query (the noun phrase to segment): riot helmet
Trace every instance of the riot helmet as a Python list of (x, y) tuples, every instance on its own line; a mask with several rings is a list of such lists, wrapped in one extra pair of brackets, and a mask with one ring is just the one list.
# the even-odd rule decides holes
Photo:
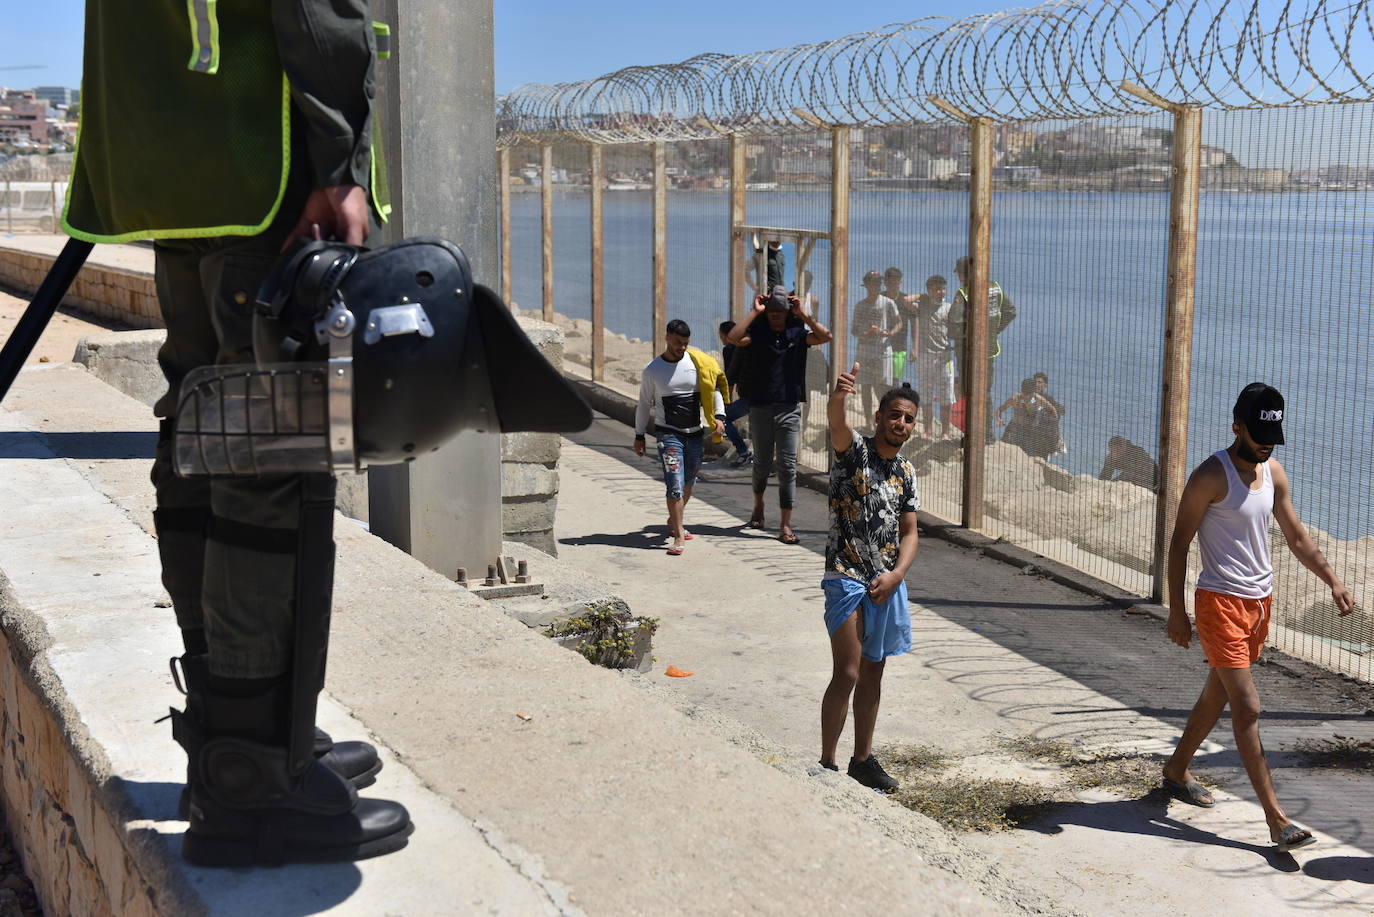
[(177, 412), (174, 458), (181, 475), (249, 475), (348, 471), (408, 461), (435, 449), (458, 432), (573, 431), (587, 428), (592, 413), (578, 394), (539, 353), (494, 292), (473, 282), (467, 258), (458, 247), (439, 238), (412, 238), (374, 250), (333, 242), (300, 242), (281, 257), (259, 291), (254, 322), (255, 364), (199, 367), (183, 380)]

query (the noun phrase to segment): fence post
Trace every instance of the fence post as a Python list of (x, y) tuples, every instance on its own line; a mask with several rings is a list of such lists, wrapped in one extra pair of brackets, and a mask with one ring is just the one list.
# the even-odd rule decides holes
[(746, 221), (747, 144), (744, 137), (733, 132), (730, 136), (730, 216), (731, 226), (730, 275), (730, 317), (737, 322), (742, 322), (746, 317), (744, 234), (742, 227)]
[(849, 248), (848, 243), (850, 155), (850, 127), (832, 126), (831, 131), (831, 208), (830, 247), (830, 276), (831, 326), (833, 330), (830, 376), (832, 383), (840, 373), (848, 371), (850, 364), (848, 356), (849, 340), (847, 299)]
[(61, 226), (58, 217), (59, 206), (58, 205), (58, 196), (56, 186), (56, 180), (52, 180), (50, 184), (51, 190), (51, 213), (52, 227), (51, 232), (56, 233), (61, 233)]
[(591, 277), (591, 302), (592, 324), (591, 351), (591, 374), (594, 381), (605, 381), (604, 258), (604, 208), (602, 178), (604, 171), (602, 146), (594, 143), (589, 146), (590, 155)]
[(6, 210), (7, 222), (7, 233), (13, 235), (13, 215), (14, 203), (12, 198), (11, 181), (8, 177), (5, 183)]
[(665, 327), (667, 320), (667, 208), (666, 145), (662, 140), (652, 144), (653, 158), (653, 337), (654, 355), (661, 352), (665, 345)]
[(552, 323), (554, 314), (553, 214), (552, 185), (553, 181), (552, 146), (544, 142), (541, 146), (541, 225), (542, 247), (542, 319)]
[(501, 297), (508, 307), (513, 306), (512, 291), (511, 237), (510, 164), (510, 151), (508, 147), (503, 147), (498, 150), (500, 247), (501, 279)]
[(981, 529), (984, 523), (985, 479), (991, 360), (989, 356), (988, 297), (991, 279), (990, 264), (991, 183), (992, 173), (992, 122), (988, 118), (970, 118), (971, 163), (968, 240), (969, 263), (966, 314), (965, 354), (961, 358), (965, 363), (966, 410), (963, 444), (962, 526), (971, 529)]

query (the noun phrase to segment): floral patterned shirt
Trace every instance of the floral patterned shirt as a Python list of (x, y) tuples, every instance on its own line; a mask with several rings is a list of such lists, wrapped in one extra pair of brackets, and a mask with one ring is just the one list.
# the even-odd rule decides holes
[(831, 524), (826, 550), (826, 571), (869, 583), (877, 576), (894, 568), (899, 554), (899, 518), (903, 513), (916, 512), (920, 505), (915, 483), (915, 469), (909, 460), (899, 455), (889, 460), (879, 455), (872, 437), (855, 436), (846, 453), (835, 455), (830, 474), (829, 497)]

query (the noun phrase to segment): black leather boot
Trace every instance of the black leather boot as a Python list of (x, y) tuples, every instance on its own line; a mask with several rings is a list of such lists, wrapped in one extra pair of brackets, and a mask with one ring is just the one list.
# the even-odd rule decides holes
[(380, 855), (404, 848), (413, 829), (407, 810), (397, 802), (357, 798), (356, 789), (318, 759), (311, 759), (300, 773), (291, 772), (285, 741), (283, 690), (277, 689), (249, 697), (229, 697), (206, 688), (200, 694), (204, 731), (199, 732), (188, 716), (174, 716), (174, 728), (191, 755), (189, 826), (182, 843), (183, 858), (198, 866), (237, 867), (305, 862), (344, 862)]
[[(314, 756), (358, 790), (373, 785), (383, 765), (374, 746), (362, 741), (334, 742), (327, 732), (315, 727)], [(172, 676), (177, 687), (186, 697), (186, 710), (182, 713), (173, 712), (173, 716), (189, 716), (198, 724), (197, 728), (203, 732), (203, 712), (201, 706), (201, 694), (208, 680), (207, 656), (203, 655), (188, 655), (172, 659)], [(177, 813), (179, 819), (188, 819), (189, 789), (189, 775), (188, 786), (181, 792)], [(188, 750), (188, 773), (192, 766)]]

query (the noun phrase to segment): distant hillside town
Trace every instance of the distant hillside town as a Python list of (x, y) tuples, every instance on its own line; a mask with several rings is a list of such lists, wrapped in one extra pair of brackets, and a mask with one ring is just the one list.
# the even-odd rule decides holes
[[(994, 181), (999, 187), (1026, 190), (1167, 191), (1170, 183), (1170, 129), (1085, 121), (1061, 128), (1032, 130), (1020, 125), (997, 125), (994, 146)], [(851, 183), (856, 190), (932, 190), (964, 188), (970, 173), (970, 154), (965, 127), (941, 124), (851, 129)], [(1202, 151), (1203, 187), (1209, 190), (1277, 191), (1374, 191), (1374, 168), (1339, 165), (1305, 169), (1247, 168), (1225, 149), (1205, 144)], [(830, 182), (830, 134), (781, 132), (752, 137), (747, 145), (748, 190), (824, 188)], [(728, 187), (729, 170), (724, 143), (712, 140), (669, 143), (667, 175), (672, 187), (681, 190), (722, 190)], [(647, 147), (607, 146), (603, 187), (612, 192), (650, 189), (653, 172)], [(590, 184), (585, 144), (555, 142), (553, 184), (571, 189)], [(537, 148), (522, 145), (512, 157), (510, 182), (516, 190), (539, 188), (541, 179)]]
[(81, 91), (64, 87), (38, 87), (31, 89), (11, 89), (0, 87), (0, 151), (9, 153), (22, 152), (64, 152), (70, 150), (75, 141)]

